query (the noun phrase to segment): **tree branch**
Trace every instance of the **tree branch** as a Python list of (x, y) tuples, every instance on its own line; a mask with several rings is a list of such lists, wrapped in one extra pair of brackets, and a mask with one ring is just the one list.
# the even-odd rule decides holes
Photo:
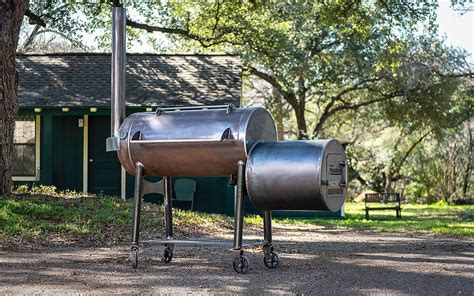
[[(389, 99), (399, 93), (394, 93), (382, 96), (382, 97), (377, 99), (371, 100), (354, 105), (346, 104), (348, 103), (341, 99), (345, 95), (353, 91), (368, 88), (368, 87), (364, 85), (371, 82), (375, 82), (383, 78), (377, 77), (379, 78), (372, 78), (360, 81), (352, 86), (345, 89), (333, 96), (331, 98), (330, 102), (326, 105), (322, 114), (320, 118), (313, 131), (313, 137), (316, 137), (321, 131), (323, 126), (327, 119), (335, 113), (344, 110), (354, 110), (364, 106), (372, 104)], [(333, 107), (337, 101), (340, 101), (344, 104), (338, 106), (334, 108)], [(391, 96), (388, 99), (387, 96)]]
[[(474, 72), (469, 71), (469, 72), (460, 73), (456, 73), (448, 74), (442, 72), (434, 67), (421, 62), (414, 62), (414, 65), (418, 65), (423, 67), (434, 73), (439, 76), (445, 78), (458, 78), (467, 77), (474, 78)], [(468, 63), (465, 64), (469, 65)]]
[(360, 81), (349, 87), (343, 90), (336, 95), (331, 98), (331, 101), (335, 101), (340, 99), (341, 98), (345, 95), (353, 91), (365, 88), (364, 85), (371, 82), (375, 82), (381, 80), (382, 78), (380, 77), (376, 77), (378, 78), (371, 78)]
[(43, 34), (46, 33), (51, 33), (56, 34), (60, 36), (70, 42), (74, 45), (80, 48), (85, 51), (86, 51), (89, 49), (81, 43), (75, 40), (63, 33), (62, 32), (50, 29), (46, 29), (38, 32), (37, 35)]
[(38, 25), (42, 27), (46, 27), (46, 22), (38, 15), (32, 12), (31, 10), (27, 9), (25, 13), (25, 14), (30, 20), (30, 24), (34, 24)]
[(24, 52), (28, 51), (29, 48), (33, 42), (34, 38), (36, 38), (36, 36), (38, 36), (41, 26), (37, 24), (29, 35), (24, 43), (19, 47), (18, 52)]
[(228, 43), (234, 45), (243, 45), (243, 43), (236, 42), (228, 39), (222, 38), (229, 33), (223, 32), (217, 36), (211, 37), (204, 37), (191, 33), (188, 29), (176, 28), (172, 28), (159, 26), (155, 26), (136, 22), (127, 18), (126, 21), (126, 25), (130, 27), (144, 30), (150, 33), (155, 32), (159, 32), (179, 35), (199, 42), (202, 47), (207, 48), (220, 44), (224, 43)]
[(222, 1), (218, 0), (216, 2), (217, 8), (216, 6), (215, 18), (215, 22), (212, 30), (212, 34), (214, 34), (216, 30), (220, 20), (220, 12), (221, 2)]
[(250, 67), (249, 70), (250, 70), (250, 74), (254, 75), (264, 80), (274, 87), (285, 99), (292, 107), (296, 108), (298, 104), (296, 97), (294, 93), (291, 93), (285, 90), (281, 84), (277, 81), (275, 77), (271, 75), (264, 72), (260, 71), (253, 67)]
[(156, 26), (140, 23), (134, 21), (127, 18), (126, 20), (126, 24), (127, 26), (135, 28), (144, 30), (148, 32), (159, 32), (166, 33), (183, 35), (183, 36), (196, 38), (196, 36), (189, 34), (191, 33), (187, 30), (176, 28), (171, 28)]
[(413, 143), (407, 151), (402, 158), (397, 164), (394, 170), (390, 172), (390, 175), (393, 176), (399, 172), (404, 163), (408, 157), (412, 152), (416, 146), (422, 142), (424, 138), (425, 138), (434, 130), (429, 130), (429, 131), (422, 135), (418, 140)]

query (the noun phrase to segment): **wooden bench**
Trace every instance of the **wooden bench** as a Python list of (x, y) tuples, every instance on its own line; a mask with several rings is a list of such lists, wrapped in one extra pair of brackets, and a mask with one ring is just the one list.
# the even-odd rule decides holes
[[(401, 219), (401, 202), (399, 193), (365, 193), (365, 209), (366, 219), (369, 219), (369, 211), (374, 210), (388, 210), (392, 209), (396, 210), (396, 217)], [(376, 204), (376, 203), (380, 204), (384, 204), (384, 206), (379, 206), (369, 207), (369, 204)]]

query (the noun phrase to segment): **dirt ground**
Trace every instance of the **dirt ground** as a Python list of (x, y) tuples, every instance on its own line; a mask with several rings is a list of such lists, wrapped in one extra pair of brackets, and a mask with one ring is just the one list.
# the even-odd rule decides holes
[[(230, 253), (227, 247), (198, 247), (179, 245), (175, 246), (174, 259), (169, 265), (160, 262), (162, 246), (141, 248), (140, 263), (137, 270), (132, 269), (127, 260), (129, 248), (127, 244), (117, 247), (47, 247), (22, 249), (0, 248), (0, 294), (128, 294), (132, 293), (147, 294), (177, 293), (222, 294), (234, 293), (255, 294), (343, 295), (474, 295), (474, 241), (401, 234), (391, 234), (331, 229), (323, 227), (279, 224), (274, 227), (274, 244), (281, 258), (281, 264), (276, 270), (268, 270), (263, 263), (263, 257), (258, 249), (247, 249), (246, 254), (251, 259), (251, 271), (245, 275), (236, 274), (232, 269)], [(261, 232), (245, 233), (247, 241), (258, 241), (261, 237)], [(222, 233), (220, 238), (231, 238), (231, 233)]]

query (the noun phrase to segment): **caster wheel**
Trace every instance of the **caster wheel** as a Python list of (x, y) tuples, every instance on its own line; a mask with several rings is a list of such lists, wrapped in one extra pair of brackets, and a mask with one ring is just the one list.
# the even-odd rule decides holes
[(173, 250), (167, 247), (164, 250), (163, 255), (161, 259), (162, 262), (165, 263), (170, 263), (172, 261), (173, 255)]
[(233, 267), (236, 272), (240, 274), (247, 274), (250, 268), (250, 262), (248, 258), (242, 255), (239, 257), (234, 259), (233, 263)]
[(264, 255), (264, 263), (267, 268), (272, 269), (276, 268), (278, 266), (279, 262), (279, 257), (276, 252), (271, 252)]
[(133, 268), (136, 269), (138, 266), (138, 257), (139, 253), (138, 250), (132, 250), (129, 256), (129, 260)]

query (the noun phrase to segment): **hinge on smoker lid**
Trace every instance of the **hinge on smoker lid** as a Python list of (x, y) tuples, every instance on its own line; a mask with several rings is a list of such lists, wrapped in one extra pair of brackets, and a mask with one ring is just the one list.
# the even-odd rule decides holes
[(143, 133), (140, 131), (136, 131), (138, 132), (135, 132), (131, 139), (131, 140), (136, 141), (142, 140)]
[(227, 128), (227, 130), (226, 128), (222, 134), (221, 139), (221, 141), (229, 140), (233, 140), (235, 139), (231, 131), (231, 128)]
[(229, 113), (235, 110), (236, 108), (236, 106), (234, 104), (230, 103), (227, 105), (226, 113)]
[(157, 108), (155, 112), (155, 115), (158, 116), (164, 112), (164, 110), (162, 108), (158, 107)]
[(123, 129), (119, 130), (119, 136), (120, 140), (125, 140), (127, 137), (128, 133), (126, 129)]

